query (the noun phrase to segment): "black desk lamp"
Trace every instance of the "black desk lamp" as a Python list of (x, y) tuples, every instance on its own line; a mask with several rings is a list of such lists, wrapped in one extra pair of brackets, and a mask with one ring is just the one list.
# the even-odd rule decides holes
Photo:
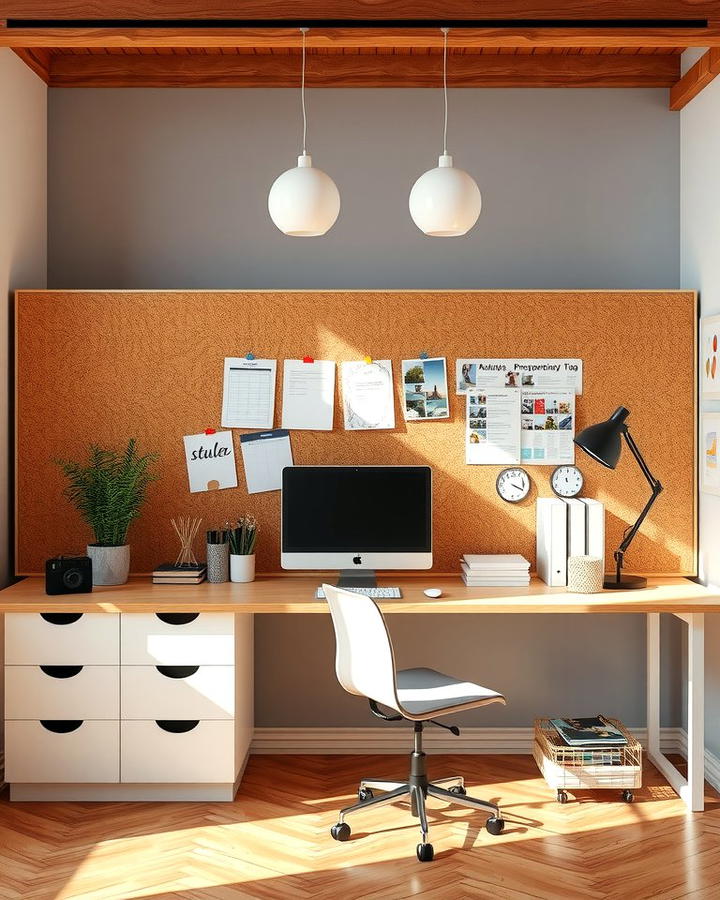
[(651, 473), (631, 434), (625, 421), (631, 412), (626, 408), (620, 405), (608, 420), (585, 428), (574, 438), (574, 443), (606, 468), (615, 469), (621, 454), (621, 437), (623, 437), (651, 487), (653, 493), (634, 524), (626, 528), (621, 542), (614, 554), (616, 565), (615, 577), (606, 579), (603, 585), (605, 589), (636, 589), (646, 587), (647, 580), (642, 577), (622, 574), (623, 561), (625, 553), (640, 528), (650, 509), (662, 490), (662, 485)]

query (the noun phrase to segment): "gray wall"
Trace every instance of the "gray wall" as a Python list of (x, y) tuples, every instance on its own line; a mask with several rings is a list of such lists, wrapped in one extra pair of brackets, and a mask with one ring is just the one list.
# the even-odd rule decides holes
[[(567, 90), (451, 91), (450, 146), (457, 163), (474, 173), (483, 191), (484, 208), (478, 227), (466, 238), (447, 240), (424, 238), (408, 218), (407, 195), (415, 176), (435, 164), (440, 147), (441, 99), (439, 91), (315, 91), (309, 96), (310, 142), (315, 162), (334, 176), (344, 203), (338, 223), (326, 238), (302, 240), (283, 237), (267, 218), (266, 195), (273, 178), (295, 161), (299, 133), (296, 91), (192, 90), (53, 90), (49, 94), (49, 283), (52, 288), (373, 288), (677, 288), (679, 279), (679, 121), (667, 111), (667, 92), (646, 90), (601, 91)], [(434, 665), (500, 689), (509, 696), (509, 707), (466, 714), (466, 723), (528, 726), (535, 715), (552, 712), (617, 714), (631, 725), (644, 725), (644, 625), (638, 616), (395, 617), (391, 621), (401, 665)], [(346, 696), (335, 683), (330, 622), (326, 617), (260, 616), (256, 616), (256, 719), (258, 726), (374, 725), (363, 702)], [(681, 700), (675, 687), (679, 661), (677, 630), (667, 629), (663, 723), (679, 724)]]

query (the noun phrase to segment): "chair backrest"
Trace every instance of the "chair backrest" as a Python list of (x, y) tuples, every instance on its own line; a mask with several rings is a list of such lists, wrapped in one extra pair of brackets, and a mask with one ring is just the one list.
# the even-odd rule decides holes
[(368, 596), (324, 584), (323, 588), (329, 605), (336, 637), (336, 672), (339, 683), (350, 693), (366, 697), (400, 712), (397, 698), (394, 655), (391, 641), (383, 616), (375, 602)]

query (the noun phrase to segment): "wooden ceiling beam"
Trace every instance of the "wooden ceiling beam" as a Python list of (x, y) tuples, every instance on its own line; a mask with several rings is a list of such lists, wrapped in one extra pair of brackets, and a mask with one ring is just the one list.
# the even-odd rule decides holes
[(475, 0), (301, 0), (221, 0), (100, 0), (0, 0), (0, 18), (67, 19), (194, 19), (297, 19), (300, 15), (307, 19), (387, 20), (394, 19), (464, 19), (491, 18), (600, 19), (705, 18), (717, 16), (717, 0), (482, 0), (482, 4)]
[(679, 111), (686, 105), (720, 74), (720, 48), (714, 47), (706, 52), (672, 87), (670, 93), (670, 110)]
[(50, 65), (51, 55), (48, 49), (42, 48), (15, 48), (13, 52), (46, 83), (49, 83), (50, 77)]
[[(266, 49), (299, 47), (301, 42), (298, 28), (66, 28), (20, 29), (0, 27), (0, 46), (62, 48), (245, 48)], [(717, 25), (706, 29), (680, 28), (639, 30), (631, 28), (460, 28), (450, 31), (448, 44), (452, 47), (522, 48), (545, 47), (588, 48), (673, 48), (696, 46), (720, 46), (720, 20)], [(403, 48), (441, 48), (443, 40), (439, 28), (347, 28), (311, 29), (307, 36), (308, 48)]]
[[(299, 83), (299, 59), (295, 55), (145, 55), (107, 54), (103, 55), (56, 55), (51, 58), (50, 85), (61, 87), (195, 87), (278, 88), (297, 87)], [(679, 56), (667, 54), (647, 55), (460, 55), (453, 58), (448, 80), (452, 87), (669, 87), (679, 76)], [(438, 87), (442, 78), (440, 56), (396, 55), (337, 55), (307, 56), (306, 84), (310, 87)]]

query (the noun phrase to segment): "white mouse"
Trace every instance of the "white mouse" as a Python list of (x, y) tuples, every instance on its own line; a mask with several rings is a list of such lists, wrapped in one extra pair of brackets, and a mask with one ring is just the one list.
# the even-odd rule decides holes
[(438, 588), (429, 588), (424, 590), (424, 594), (428, 597), (433, 598), (438, 598), (442, 596), (442, 590)]

